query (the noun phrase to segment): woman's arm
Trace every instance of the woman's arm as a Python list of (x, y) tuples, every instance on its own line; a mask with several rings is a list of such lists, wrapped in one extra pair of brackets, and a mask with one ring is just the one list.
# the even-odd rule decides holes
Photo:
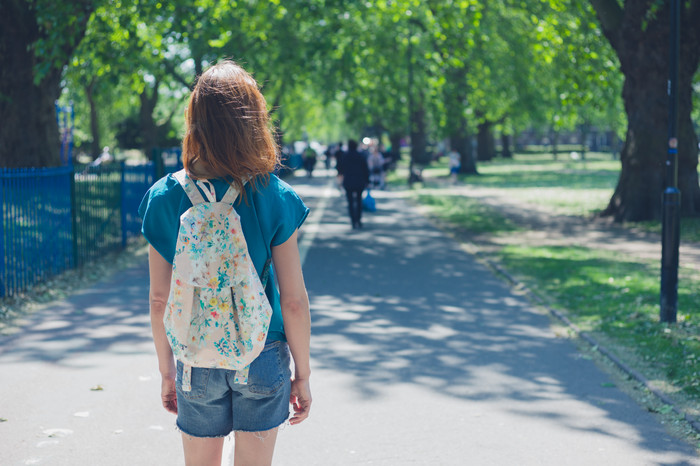
[(149, 296), (151, 327), (157, 356), (159, 369), (162, 378), (161, 389), (161, 396), (163, 405), (167, 411), (177, 414), (177, 405), (175, 384), (176, 370), (172, 351), (165, 332), (163, 321), (167, 300), (169, 295), (172, 270), (172, 265), (165, 260), (153, 247), (149, 245), (149, 264), (150, 286)]
[(311, 403), (312, 402), (309, 383), (310, 371), (310, 321), (309, 302), (303, 278), (297, 241), (297, 231), (284, 243), (272, 248), (272, 257), (280, 292), (280, 301), (285, 333), (295, 367), (295, 373), (292, 383), (292, 392), (290, 400), (294, 407), (295, 414), (289, 422), (296, 425), (308, 417)]

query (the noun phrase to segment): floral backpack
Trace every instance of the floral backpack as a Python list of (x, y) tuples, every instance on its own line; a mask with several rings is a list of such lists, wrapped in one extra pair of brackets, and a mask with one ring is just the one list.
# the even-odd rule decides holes
[[(265, 288), (270, 267), (270, 259), (266, 262), (261, 278), (257, 273), (249, 254), (241, 226), (240, 218), (233, 205), (240, 192), (231, 185), (220, 202), (216, 202), (215, 191), (209, 182), (192, 180), (183, 169), (173, 174), (193, 204), (181, 217), (174, 258), (170, 291), (164, 318), (165, 329), (175, 358), (183, 363), (182, 391), (191, 391), (191, 367), (232, 369), (236, 371), (234, 383), (247, 384), (249, 365), (262, 352), (268, 332), (272, 310), (265, 292)], [(202, 187), (208, 200), (203, 198), (195, 183)]]

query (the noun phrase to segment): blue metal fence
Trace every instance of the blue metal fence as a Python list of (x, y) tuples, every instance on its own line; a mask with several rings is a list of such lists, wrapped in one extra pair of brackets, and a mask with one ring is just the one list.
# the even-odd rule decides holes
[(45, 169), (34, 169), (0, 170), (0, 188), (3, 198), (0, 242), (3, 255), (0, 261), (0, 296), (24, 289), (30, 285), (73, 266), (73, 259), (71, 201), (71, 166)]
[(129, 239), (140, 234), (140, 220), (137, 210), (141, 199), (156, 177), (154, 163), (135, 166), (117, 164), (101, 167), (58, 167), (35, 169), (0, 169), (0, 191), (2, 195), (2, 204), (0, 212), (0, 296), (12, 295), (67, 269), (85, 264), (107, 252), (124, 247)]
[(118, 164), (107, 164), (95, 166), (81, 167), (76, 166), (74, 178), (73, 210), (74, 216), (74, 242), (76, 265), (81, 266), (96, 259), (105, 253), (120, 249), (122, 245), (121, 224), (121, 183), (123, 167)]
[(138, 213), (138, 208), (145, 193), (156, 180), (156, 173), (154, 163), (150, 163), (136, 166), (126, 166), (122, 171), (122, 180), (121, 184), (122, 202), (121, 210), (122, 216), (122, 245), (126, 245), (129, 238), (140, 235), (141, 231), (141, 219)]

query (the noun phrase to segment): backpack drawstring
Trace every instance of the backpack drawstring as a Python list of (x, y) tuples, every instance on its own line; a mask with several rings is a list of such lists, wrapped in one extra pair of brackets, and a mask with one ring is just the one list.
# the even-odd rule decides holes
[(197, 185), (204, 193), (206, 197), (209, 202), (216, 202), (216, 193), (214, 188), (212, 184), (207, 180), (196, 180)]

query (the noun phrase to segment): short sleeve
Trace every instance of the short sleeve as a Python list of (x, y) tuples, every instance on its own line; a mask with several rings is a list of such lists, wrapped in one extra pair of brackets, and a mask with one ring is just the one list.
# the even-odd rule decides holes
[(180, 187), (180, 193), (176, 192), (178, 183), (174, 178), (167, 176), (154, 184), (145, 195), (139, 207), (139, 213), (142, 219), (142, 233), (146, 239), (169, 263), (173, 262), (179, 226), (179, 217), (180, 203), (184, 192)]
[[(308, 215), (309, 210), (297, 193), (286, 183), (272, 174), (265, 189), (261, 190), (257, 199), (258, 205), (259, 218), (264, 230), (270, 233), (272, 247), (280, 245), (287, 241), (292, 235), (303, 223)], [(260, 212), (265, 212), (265, 215), (260, 215)]]

